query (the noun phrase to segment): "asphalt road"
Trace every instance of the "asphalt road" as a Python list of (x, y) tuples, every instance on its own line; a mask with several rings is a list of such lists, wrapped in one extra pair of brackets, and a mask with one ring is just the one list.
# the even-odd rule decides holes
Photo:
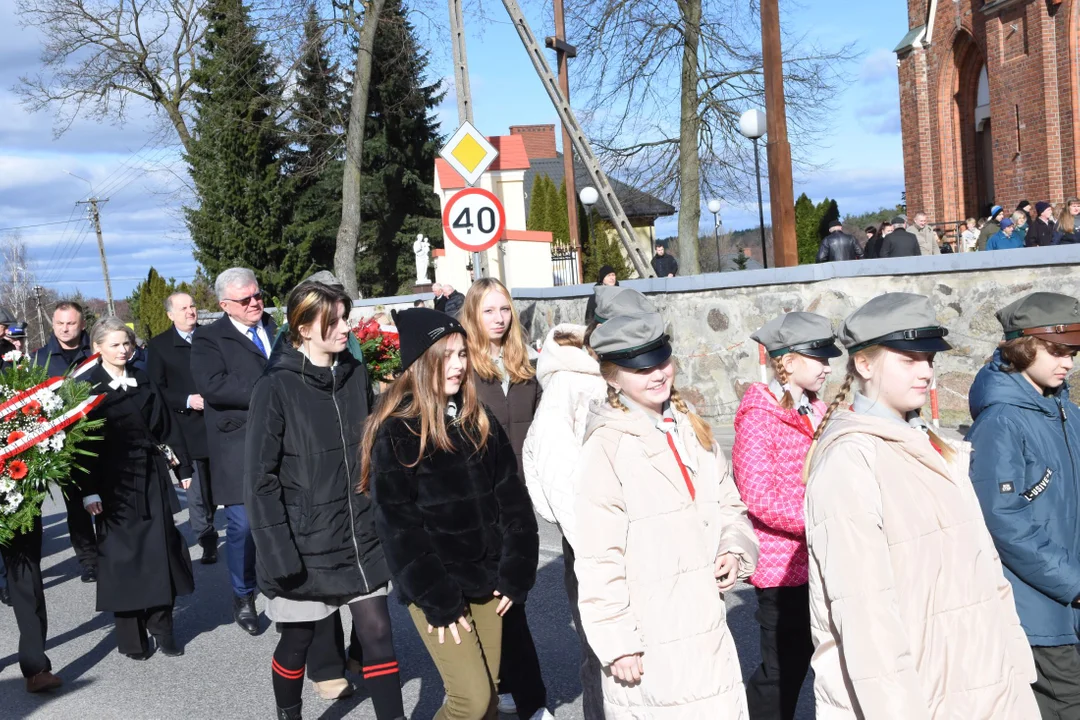
[[(253, 638), (232, 624), (230, 594), (224, 561), (208, 566), (195, 562), (196, 594), (179, 598), (175, 615), (176, 639), (185, 646), (186, 656), (171, 659), (157, 653), (145, 662), (132, 661), (116, 653), (111, 614), (95, 612), (94, 586), (80, 583), (78, 568), (68, 539), (63, 504), (50, 500), (45, 506), (43, 574), (49, 614), (49, 654), (55, 671), (65, 683), (61, 691), (39, 696), (27, 695), (17, 662), (17, 634), (11, 609), (0, 605), (0, 718), (63, 719), (87, 717), (109, 720), (268, 720), (275, 717), (269, 662), (278, 638), (271, 624), (263, 617), (264, 632)], [(529, 616), (549, 695), (549, 703), (559, 720), (582, 719), (577, 667), (578, 641), (571, 623), (564, 587), (560, 536), (555, 528), (541, 520), (540, 568), (537, 583), (528, 601)], [(406, 712), (416, 720), (432, 718), (442, 701), (442, 683), (403, 607), (392, 601), (396, 648), (401, 665)], [(747, 678), (759, 659), (754, 590), (742, 585), (728, 595), (729, 624), (735, 636), (744, 673)], [(308, 687), (303, 698), (306, 719), (374, 718), (375, 714), (361, 687), (354, 697), (336, 702), (323, 701)], [(803, 693), (797, 720), (809, 720), (813, 715), (808, 681)], [(186, 510), (175, 516), (184, 534), (191, 539)], [(731, 431), (720, 429), (717, 434), (725, 448), (730, 448)], [(197, 559), (201, 550), (192, 542), (192, 558)]]

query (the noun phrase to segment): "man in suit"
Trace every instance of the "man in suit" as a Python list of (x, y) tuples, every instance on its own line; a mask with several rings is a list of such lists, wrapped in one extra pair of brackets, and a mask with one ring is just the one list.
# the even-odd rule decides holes
[(214, 502), (224, 506), (226, 522), (226, 561), (234, 594), (233, 615), (237, 624), (249, 634), (259, 634), (259, 624), (253, 596), (256, 590), (255, 547), (244, 505), (243, 469), (249, 403), (253, 387), (265, 368), (276, 331), (274, 320), (264, 311), (263, 298), (253, 271), (243, 268), (231, 268), (221, 272), (214, 283), (219, 304), (225, 315), (215, 322), (195, 329), (191, 349), (191, 369), (196, 391), (203, 399), (210, 465), (211, 493)]
[(194, 465), (193, 477), (185, 486), (191, 528), (202, 550), (202, 564), (216, 563), (218, 535), (214, 525), (215, 506), (210, 489), (210, 475), (203, 399), (196, 389), (191, 370), (191, 346), (193, 333), (197, 324), (197, 310), (190, 294), (174, 293), (165, 300), (165, 309), (174, 327), (151, 339), (148, 345), (148, 376), (161, 390), (170, 411), (174, 413), (174, 421), (179, 427)]
[(918, 238), (906, 229), (907, 221), (906, 216), (900, 215), (892, 220), (894, 230), (882, 240), (879, 258), (886, 258), (920, 256), (921, 252)]
[[(34, 364), (45, 367), (49, 377), (63, 376), (71, 368), (85, 361), (92, 353), (88, 336), (84, 329), (84, 313), (81, 305), (72, 301), (62, 301), (55, 306), (52, 319), (53, 333), (46, 345), (36, 351), (33, 356)], [(70, 489), (64, 498), (67, 509), (67, 520), (70, 540), (81, 569), (81, 580), (86, 583), (95, 582), (97, 578), (97, 546), (93, 518), (83, 507), (80, 493)]]

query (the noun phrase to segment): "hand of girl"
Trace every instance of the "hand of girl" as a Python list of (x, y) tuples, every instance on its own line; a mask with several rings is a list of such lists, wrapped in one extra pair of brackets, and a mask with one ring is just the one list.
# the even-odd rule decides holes
[(499, 616), (503, 618), (514, 602), (509, 598), (502, 595), (498, 590), (494, 591), (494, 596), (501, 598), (496, 611)]
[(90, 514), (95, 516), (101, 514), (103, 509), (101, 502), (93, 502), (86, 505), (86, 509)]
[[(461, 641), (457, 626), (460, 625), (467, 632), (473, 631), (468, 621), (464, 615), (459, 617), (455, 624), (451, 624), (448, 629), (456, 644), (460, 645)], [(437, 627), (438, 633), (438, 640), (440, 644), (444, 644), (446, 627)], [(432, 625), (428, 624), (428, 633), (430, 634), (436, 629)]]
[(621, 657), (614, 661), (610, 667), (612, 675), (617, 679), (630, 686), (636, 685), (640, 680), (644, 672), (643, 665), (643, 658), (641, 652), (636, 654), (628, 655)]
[(714, 569), (714, 575), (718, 589), (722, 592), (729, 590), (736, 584), (738, 567), (738, 558), (730, 553), (724, 553), (716, 558)]

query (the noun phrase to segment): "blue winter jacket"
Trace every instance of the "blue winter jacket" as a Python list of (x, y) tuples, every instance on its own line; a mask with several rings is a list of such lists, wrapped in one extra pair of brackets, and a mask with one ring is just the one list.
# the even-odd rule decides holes
[(978, 373), (969, 393), (969, 404), (974, 423), (966, 439), (973, 445), (970, 475), (1015, 598), (1018, 614), (1032, 646), (1074, 645), (1080, 633), (1080, 610), (1070, 604), (1080, 595), (1080, 510), (1080, 409), (1069, 400), (1067, 385), (1051, 397), (1042, 396), (1020, 373), (1005, 373), (999, 351)]
[(55, 335), (51, 335), (49, 341), (33, 354), (33, 363), (40, 366), (44, 366), (47, 370), (49, 377), (56, 377), (66, 374), (70, 368), (84, 361), (93, 354), (91, 348), (88, 334), (84, 331), (80, 338), (80, 346), (74, 361), (70, 366), (65, 360), (62, 353), (62, 349)]
[(990, 238), (986, 246), (986, 250), (1020, 249), (1024, 247), (1024, 237), (1015, 232), (1010, 236), (1001, 230)]

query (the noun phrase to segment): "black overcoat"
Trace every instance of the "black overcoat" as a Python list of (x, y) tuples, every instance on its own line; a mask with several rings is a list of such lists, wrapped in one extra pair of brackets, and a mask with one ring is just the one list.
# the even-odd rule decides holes
[(191, 345), (173, 327), (148, 341), (148, 360), (147, 373), (150, 379), (161, 391), (174, 422), (182, 434), (190, 456), (194, 459), (206, 459), (208, 455), (204, 413), (187, 407), (187, 400), (190, 395), (198, 394), (191, 371)]
[(390, 577), (376, 531), (370, 497), (358, 491), (360, 444), (372, 396), (365, 366), (347, 352), (340, 353), (338, 363), (332, 368), (315, 366), (287, 342), (277, 343), (264, 376), (255, 386), (251, 407), (252, 417), (260, 418), (248, 431), (246, 465), (246, 507), (257, 550), (258, 587), (269, 597), (279, 596), (299, 600), (333, 600), (367, 594), (386, 584)]
[(491, 431), (485, 445), (477, 452), (455, 422), (447, 428), (454, 451), (440, 451), (429, 442), (424, 457), (417, 462), (419, 444), (417, 420), (389, 417), (378, 430), (371, 455), (371, 493), (375, 506), (376, 527), (395, 583), (404, 601), (418, 605), (431, 625), (444, 627), (459, 619), (469, 599), (490, 599), (496, 589), (519, 605), (524, 602), (535, 580), (538, 562), (538, 534), (536, 518), (524, 483), (516, 474), (516, 461), (508, 436), (488, 410)]
[(144, 373), (129, 365), (128, 374), (138, 383), (135, 388), (113, 389), (108, 386), (112, 379), (100, 365), (88, 376), (95, 394), (105, 393), (105, 399), (93, 412), (90, 418), (105, 418), (105, 426), (97, 433), (103, 437), (86, 445), (95, 456), (84, 460), (89, 474), (82, 488), (84, 496), (96, 493), (101, 496), (102, 512), (97, 519), (98, 557), (97, 611), (123, 612), (172, 605), (176, 596), (194, 592), (191, 562), (187, 546), (172, 517), (181, 508), (169, 474), (168, 462), (156, 446), (165, 442), (181, 460), (176, 474), (182, 479), (191, 478), (191, 466), (181, 434), (172, 431), (170, 416), (161, 394)]
[(524, 382), (511, 382), (507, 394), (503, 393), (501, 382), (497, 380), (485, 380), (474, 372), (473, 376), (478, 397), (492, 412), (508, 436), (517, 459), (518, 478), (524, 483), (522, 458), (523, 446), (541, 397), (541, 388), (535, 376)]
[[(198, 327), (194, 333), (191, 351), (191, 369), (196, 389), (203, 398), (213, 502), (222, 505), (240, 505), (244, 503), (244, 458), (249, 408), (253, 387), (266, 368), (267, 358), (246, 335), (237, 330), (228, 316), (224, 314), (220, 319), (209, 325)], [(263, 325), (272, 344), (276, 333), (276, 326), (269, 314), (263, 314)]]

